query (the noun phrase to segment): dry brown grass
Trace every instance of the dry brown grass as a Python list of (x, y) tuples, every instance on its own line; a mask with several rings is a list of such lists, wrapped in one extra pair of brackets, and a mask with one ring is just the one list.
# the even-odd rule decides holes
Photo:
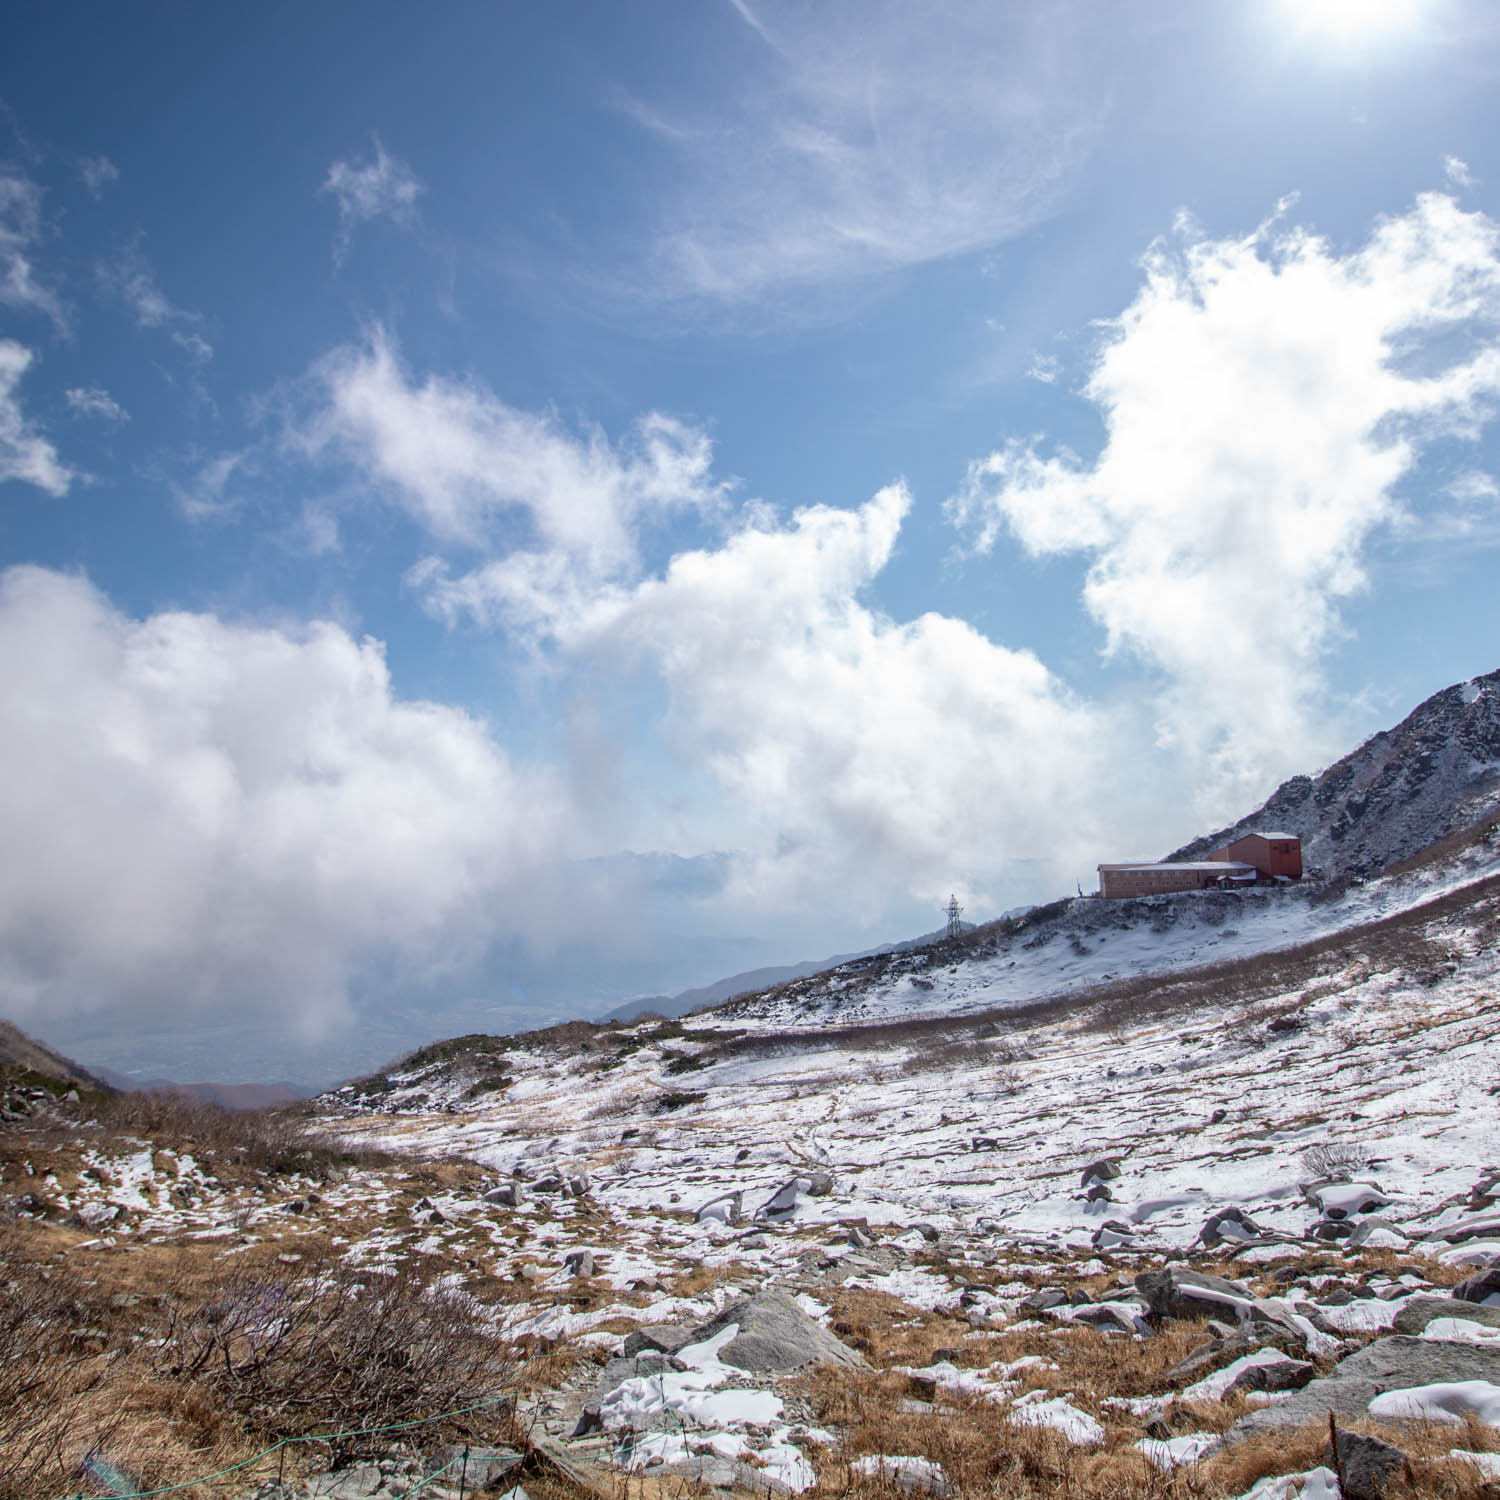
[[(1107, 1434), (1102, 1447), (1076, 1448), (1051, 1430), (1011, 1426), (1004, 1405), (971, 1396), (941, 1394), (933, 1404), (913, 1400), (908, 1382), (893, 1372), (818, 1371), (802, 1383), (820, 1421), (840, 1432), (838, 1445), (812, 1455), (819, 1481), (813, 1497), (849, 1494), (889, 1498), (903, 1493), (893, 1480), (855, 1475), (849, 1465), (866, 1454), (906, 1454), (937, 1461), (961, 1495), (1011, 1500), (1179, 1500), (1243, 1495), (1259, 1478), (1310, 1469), (1322, 1463), (1329, 1432), (1325, 1421), (1253, 1437), (1169, 1475), (1155, 1468), (1133, 1446), (1142, 1436), (1141, 1423), (1098, 1402), (1104, 1386), (1161, 1385), (1148, 1368), (1164, 1361), (1168, 1352), (1146, 1343), (1085, 1337), (1043, 1341), (1043, 1352), (1059, 1356), (1059, 1371), (1026, 1371), (1028, 1388), (1068, 1393), (1074, 1405), (1098, 1419)], [(1367, 1421), (1352, 1426), (1401, 1446), (1412, 1458), (1409, 1477), (1399, 1478), (1386, 1493), (1393, 1500), (1435, 1495), (1447, 1500), (1495, 1500), (1474, 1467), (1447, 1458), (1452, 1446), (1491, 1450), (1500, 1445), (1493, 1430), (1479, 1426), (1397, 1430)], [(1173, 1416), (1173, 1431), (1223, 1432), (1248, 1409), (1238, 1396)], [(994, 1348), (985, 1348), (975, 1363), (987, 1363)]]
[[(489, 1335), (479, 1308), (430, 1285), (453, 1261), (420, 1255), (395, 1275), (352, 1269), (340, 1260), (350, 1215), (322, 1224), (291, 1217), (277, 1239), (227, 1248), (223, 1239), (174, 1245), (81, 1243), (82, 1234), (63, 1225), (22, 1220), (0, 1226), (0, 1500), (47, 1500), (81, 1487), (80, 1463), (91, 1451), (141, 1484), (172, 1483), (239, 1462), (281, 1437), (425, 1417), (515, 1390), (523, 1380), (514, 1351)], [(494, 1442), (508, 1421), (502, 1406), (414, 1433), (425, 1444), (470, 1437)], [(315, 1443), (287, 1451), (287, 1472), (323, 1467), (354, 1450)], [(465, 1278), (469, 1292), (491, 1303), (513, 1299), (518, 1288), (478, 1275)], [(526, 1384), (555, 1377), (573, 1357), (552, 1352), (546, 1369), (525, 1374)], [(268, 1476), (258, 1468), (241, 1487)]]

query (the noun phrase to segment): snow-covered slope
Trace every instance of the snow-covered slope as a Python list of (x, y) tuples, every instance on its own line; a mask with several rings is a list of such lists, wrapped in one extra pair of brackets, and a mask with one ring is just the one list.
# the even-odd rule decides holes
[(1262, 807), (1230, 827), (1199, 839), (1170, 854), (1171, 859), (1196, 859), (1256, 828), (1291, 832), (1303, 839), (1305, 863), (1326, 875), (1369, 875), (1416, 853), (1500, 807), (1500, 674), (1499, 670), (1450, 687), (1430, 697), (1393, 729), (1381, 731), (1316, 777), (1297, 776), (1282, 784)]

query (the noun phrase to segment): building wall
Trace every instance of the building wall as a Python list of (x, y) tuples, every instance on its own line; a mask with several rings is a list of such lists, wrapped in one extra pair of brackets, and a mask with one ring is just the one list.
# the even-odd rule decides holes
[(1154, 869), (1148, 866), (1123, 869), (1100, 869), (1100, 892), (1102, 896), (1120, 898), (1201, 889), (1213, 882), (1216, 877), (1203, 871), (1175, 869)]
[(1263, 877), (1283, 876), (1299, 880), (1303, 873), (1300, 838), (1269, 839), (1259, 834), (1250, 834), (1208, 857), (1217, 860), (1239, 860), (1253, 865)]

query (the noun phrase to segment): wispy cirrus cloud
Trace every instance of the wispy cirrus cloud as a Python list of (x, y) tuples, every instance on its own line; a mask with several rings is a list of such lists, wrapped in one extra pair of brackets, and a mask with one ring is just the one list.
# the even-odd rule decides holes
[(1321, 667), (1345, 631), (1340, 603), (1366, 587), (1369, 539), (1426, 502), (1403, 498), (1402, 487), (1432, 443), (1476, 439), (1500, 406), (1500, 225), (1431, 193), (1404, 214), (1380, 222), (1364, 245), (1342, 254), (1318, 236), (1271, 221), (1246, 238), (1208, 239), (1187, 222), (1146, 256), (1144, 285), (1130, 306), (1110, 324), (1083, 392), (1104, 418), (1106, 442), (1093, 460), (1017, 438), (973, 465), (948, 514), (986, 552), (1008, 534), (1032, 554), (1082, 553), (1091, 559), (1082, 602), (1107, 634), (1107, 651), (1132, 653), (1163, 675), (1158, 737), (1186, 749), (1217, 809), (1246, 805), (1272, 781), (1339, 749), (1343, 732), (1328, 702)]
[(915, 8), (888, 0), (854, 0), (812, 7), (771, 0), (734, 0), (734, 9), (755, 37), (757, 51), (710, 106), (625, 105), (626, 111), (670, 149), (680, 172), (677, 188), (660, 207), (648, 277), (654, 292), (734, 301), (927, 262), (997, 243), (1047, 214), (1058, 185), (1089, 150), (1102, 121), (1104, 94), (1090, 82), (1099, 41), (1082, 8), (936, 4)]
[(248, 450), (220, 454), (208, 459), (195, 459), (188, 480), (172, 482), (169, 487), (179, 509), (186, 519), (196, 522), (223, 520), (238, 511), (243, 502), (232, 486), (236, 476), (244, 476), (252, 467)]
[(103, 387), (70, 387), (64, 394), (69, 407), (76, 415), (95, 418), (111, 423), (123, 423), (129, 420), (129, 413)]
[(106, 156), (100, 155), (82, 158), (78, 165), (79, 176), (92, 197), (97, 200), (102, 198), (104, 190), (120, 178), (119, 168)]
[(50, 319), (59, 333), (67, 334), (69, 327), (67, 312), (58, 291), (37, 270), (33, 251), (43, 235), (42, 189), (21, 171), (13, 167), (0, 166), (0, 303), (18, 310), (38, 312)]
[(64, 496), (79, 473), (62, 463), (53, 444), (44, 437), (22, 411), (16, 388), (34, 359), (33, 352), (14, 340), (0, 339), (0, 481), (15, 480), (31, 484), (56, 497)]
[(213, 347), (200, 331), (202, 315), (175, 304), (163, 290), (137, 239), (111, 259), (99, 261), (95, 267), (97, 279), (105, 291), (123, 303), (140, 328), (167, 330), (171, 338), (195, 363), (204, 364), (213, 357)]
[(399, 225), (410, 226), (417, 221), (417, 198), (426, 189), (406, 162), (387, 153), (378, 137), (373, 139), (371, 154), (359, 159), (353, 158), (332, 162), (320, 191), (334, 198), (338, 206), (340, 225), (335, 245), (335, 260), (341, 262), (347, 254), (356, 227), (380, 217), (387, 217)]

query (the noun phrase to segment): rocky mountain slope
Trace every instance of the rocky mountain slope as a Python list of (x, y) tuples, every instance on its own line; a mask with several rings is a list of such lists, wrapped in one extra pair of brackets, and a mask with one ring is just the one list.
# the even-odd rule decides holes
[(1250, 831), (1269, 828), (1294, 833), (1303, 840), (1305, 862), (1325, 876), (1367, 876), (1408, 857), (1500, 808), (1500, 674), (1499, 670), (1435, 693), (1392, 729), (1379, 732), (1316, 777), (1297, 776), (1282, 784), (1261, 808), (1230, 827), (1191, 842), (1167, 857), (1174, 859), (1199, 858)]
[(77, 1064), (27, 1035), (12, 1023), (0, 1019), (0, 1073), (9, 1072), (27, 1073), (70, 1086), (79, 1086), (96, 1089), (104, 1086), (101, 1081)]

